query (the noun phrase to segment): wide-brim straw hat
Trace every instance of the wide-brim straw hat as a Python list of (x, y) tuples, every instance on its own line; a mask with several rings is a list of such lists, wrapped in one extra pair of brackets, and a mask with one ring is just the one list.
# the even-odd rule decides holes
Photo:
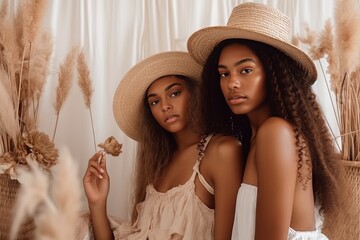
[(290, 20), (285, 14), (278, 10), (263, 4), (249, 2), (238, 5), (233, 9), (226, 26), (217, 26), (204, 28), (193, 33), (188, 40), (187, 48), (190, 54), (196, 61), (203, 65), (215, 46), (223, 40), (237, 38), (252, 40), (264, 43), (272, 46), (278, 49), (293, 59), (300, 64), (309, 77), (310, 85), (317, 79), (317, 71), (314, 63), (308, 55), (298, 48), (291, 44), (291, 31)]
[(182, 75), (190, 78), (196, 81), (200, 81), (202, 68), (187, 52), (177, 51), (170, 51), (157, 54), (149, 57), (139, 62), (129, 70), (120, 82), (116, 90), (113, 101), (113, 110), (115, 119), (118, 125), (125, 134), (131, 138), (138, 141), (141, 130), (140, 121), (140, 117), (141, 108), (143, 108), (145, 94), (149, 86), (160, 77), (172, 75)]

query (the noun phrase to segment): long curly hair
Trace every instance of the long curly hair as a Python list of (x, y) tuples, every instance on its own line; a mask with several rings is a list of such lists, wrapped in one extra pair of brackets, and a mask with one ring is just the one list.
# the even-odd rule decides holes
[[(141, 134), (137, 148), (137, 159), (135, 169), (135, 186), (133, 202), (132, 222), (136, 221), (137, 215), (136, 205), (144, 200), (146, 195), (146, 186), (153, 183), (163, 174), (163, 171), (168, 164), (177, 146), (173, 135), (161, 127), (152, 114), (145, 93), (143, 100), (143, 107), (141, 111), (140, 127), (142, 128)], [(185, 76), (179, 75), (173, 75), (176, 77), (185, 81), (186, 86), (190, 93), (190, 99), (188, 107), (189, 117), (189, 127), (200, 134), (199, 121), (199, 83), (196, 81)]]
[[(333, 139), (330, 134), (320, 107), (312, 90), (308, 76), (300, 64), (282, 52), (268, 45), (255, 41), (243, 39), (227, 39), (217, 45), (209, 56), (204, 66), (202, 76), (203, 82), (201, 94), (202, 108), (202, 115), (208, 122), (207, 131), (218, 133), (225, 133), (240, 137), (247, 155), (250, 144), (251, 130), (249, 121), (245, 115), (237, 115), (233, 114), (225, 101), (220, 85), (220, 78), (217, 67), (221, 51), (230, 44), (243, 44), (249, 47), (259, 58), (263, 64), (266, 76), (266, 82), (267, 100), (270, 106), (272, 115), (285, 119), (293, 124), (298, 150), (298, 177), (305, 188), (311, 178), (314, 191), (315, 203), (319, 208), (321, 213), (325, 211), (330, 212), (338, 207), (340, 198), (341, 172), (339, 165), (339, 156), (336, 151)], [(303, 176), (300, 170), (304, 166), (310, 170), (308, 176)]]

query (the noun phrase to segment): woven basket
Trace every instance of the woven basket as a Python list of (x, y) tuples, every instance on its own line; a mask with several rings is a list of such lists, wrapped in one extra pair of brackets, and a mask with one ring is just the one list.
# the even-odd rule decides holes
[(346, 206), (338, 212), (333, 215), (329, 216), (325, 215), (324, 226), (323, 230), (329, 238), (331, 240), (360, 240), (360, 161), (341, 161), (341, 163), (345, 169), (345, 180), (348, 187), (344, 193), (345, 196), (349, 201)]
[[(0, 174), (0, 239), (5, 240), (9, 239), (9, 238), (13, 216), (13, 209), (16, 199), (16, 195), (20, 185), (18, 181), (10, 179), (9, 175), (5, 174)], [(22, 240), (33, 239), (33, 235), (35, 226), (33, 220), (27, 219), (23, 224), (19, 230), (17, 239)]]

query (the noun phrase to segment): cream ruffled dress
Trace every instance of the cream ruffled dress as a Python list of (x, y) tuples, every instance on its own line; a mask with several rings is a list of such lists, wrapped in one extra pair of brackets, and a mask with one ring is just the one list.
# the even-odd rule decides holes
[[(257, 201), (257, 187), (248, 184), (242, 183), (237, 196), (236, 210), (233, 228), (232, 236), (232, 240), (254, 240), (255, 234), (256, 203)], [(296, 231), (290, 228), (288, 232), (288, 240), (327, 240), (329, 239), (319, 230), (303, 232), (305, 231)]]
[[(212, 136), (206, 137), (200, 150), (199, 156), (197, 161), (193, 168), (193, 172), (189, 180), (184, 184), (171, 189), (165, 193), (159, 192), (155, 189), (153, 185), (148, 185), (146, 191), (146, 196), (145, 200), (137, 205), (138, 217), (136, 221), (133, 225), (126, 221), (117, 221), (112, 218), (109, 219), (112, 230), (116, 239), (133, 240), (210, 240), (214, 238), (214, 210), (209, 208), (199, 199), (195, 193), (195, 180), (197, 175), (206, 189), (212, 194), (214, 194), (214, 190), (205, 180), (199, 171), (199, 166), (204, 154), (205, 149)], [(84, 213), (81, 217), (77, 231), (77, 239), (93, 239), (93, 237), (89, 215), (88, 213)]]

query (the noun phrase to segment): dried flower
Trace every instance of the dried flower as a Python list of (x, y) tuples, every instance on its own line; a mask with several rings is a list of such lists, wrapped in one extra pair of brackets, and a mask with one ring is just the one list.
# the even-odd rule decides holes
[(102, 143), (98, 144), (99, 147), (105, 150), (105, 152), (112, 155), (113, 156), (118, 156), (121, 152), (122, 144), (119, 144), (117, 140), (112, 136), (109, 136), (105, 141), (105, 143)]
[(17, 160), (21, 163), (26, 164), (26, 157), (31, 154), (32, 159), (36, 160), (44, 169), (48, 169), (57, 163), (58, 156), (58, 152), (53, 142), (52, 142), (47, 134), (35, 130), (31, 130), (33, 131), (23, 133), (19, 141), (19, 147), (16, 152)]

